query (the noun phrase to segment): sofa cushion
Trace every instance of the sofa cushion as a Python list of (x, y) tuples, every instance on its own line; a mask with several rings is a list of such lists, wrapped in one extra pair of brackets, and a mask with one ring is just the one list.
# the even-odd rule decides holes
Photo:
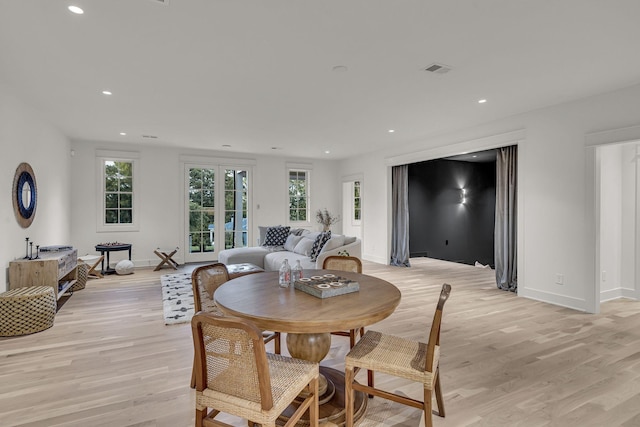
[(325, 244), (322, 248), (320, 252), (321, 253), (322, 253), (335, 249), (344, 245), (345, 240), (345, 236), (343, 235), (332, 235), (332, 236)]
[(262, 247), (243, 247), (241, 248), (234, 248), (220, 251), (218, 258), (218, 261), (227, 265), (233, 264), (250, 263), (264, 269), (264, 257), (270, 252), (268, 248)]
[(278, 271), (284, 259), (287, 259), (290, 265), (293, 266), (296, 264), (296, 260), (300, 260), (303, 269), (316, 269), (316, 263), (311, 261), (309, 257), (302, 255), (286, 251), (280, 252), (271, 252), (267, 254), (264, 258), (264, 267), (265, 271)]
[(346, 245), (354, 243), (356, 241), (356, 237), (354, 236), (345, 236), (344, 243), (342, 244)]
[(326, 242), (331, 238), (331, 231), (326, 231), (328, 232), (323, 232), (318, 235), (313, 244), (310, 257), (311, 261), (316, 261), (317, 258)]
[(290, 228), (289, 226), (278, 226), (276, 227), (269, 227), (267, 230), (263, 246), (284, 246), (284, 245), (289, 234)]
[(305, 256), (309, 257), (311, 254), (311, 252), (315, 239), (308, 238), (307, 236), (301, 236), (303, 237), (295, 247), (293, 251), (294, 253)]
[(287, 240), (285, 241), (284, 248), (286, 251), (295, 252), (294, 250), (296, 246), (303, 238), (302, 236), (299, 236), (291, 234), (287, 237)]

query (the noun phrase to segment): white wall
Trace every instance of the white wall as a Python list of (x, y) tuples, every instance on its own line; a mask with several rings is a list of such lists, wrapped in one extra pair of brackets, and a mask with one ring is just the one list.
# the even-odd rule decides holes
[[(184, 233), (182, 205), (183, 191), (183, 172), (181, 158), (189, 157), (221, 159), (225, 158), (246, 159), (255, 161), (252, 180), (253, 202), (253, 225), (249, 239), (250, 245), (255, 245), (258, 225), (288, 224), (287, 163), (309, 164), (311, 168), (311, 207), (312, 217), (308, 228), (317, 229), (314, 212), (320, 208), (326, 208), (335, 213), (341, 212), (340, 176), (337, 172), (338, 166), (335, 162), (320, 160), (314, 161), (211, 151), (192, 151), (165, 147), (84, 141), (72, 141), (74, 152), (71, 192), (75, 195), (83, 195), (84, 202), (81, 209), (74, 209), (72, 214), (73, 228), (71, 237), (80, 254), (95, 254), (95, 245), (101, 242), (118, 241), (132, 244), (132, 260), (137, 267), (155, 265), (160, 261), (153, 253), (154, 248), (181, 248), (174, 258), (181, 264), (184, 259)], [(97, 232), (97, 191), (96, 150), (116, 150), (133, 151), (139, 153), (140, 182), (140, 230), (127, 232)], [(112, 264), (125, 257), (127, 252), (115, 252), (110, 255)], [(336, 232), (341, 232), (339, 223), (332, 228)]]
[(637, 275), (640, 271), (640, 260), (638, 254), (638, 226), (640, 222), (640, 209), (638, 205), (640, 201), (640, 177), (639, 168), (640, 144), (628, 144), (621, 147), (621, 196), (621, 212), (622, 216), (621, 223), (621, 293), (624, 297), (640, 298), (640, 284)]
[[(59, 131), (48, 124), (37, 112), (11, 93), (7, 88), (0, 86), (0, 145), (2, 149), (0, 183), (4, 200), (0, 205), (0, 259), (7, 270), (10, 261), (25, 256), (25, 238), (29, 237), (34, 244), (44, 246), (66, 244), (70, 244), (70, 143)], [(30, 164), (35, 174), (37, 189), (37, 205), (34, 220), (29, 228), (23, 229), (18, 223), (13, 212), (12, 195), (13, 180), (16, 169), (22, 161)], [(6, 278), (0, 286), (0, 293), (8, 289), (8, 272)]]
[[(343, 174), (362, 172), (366, 184), (363, 196), (366, 240), (363, 249), (363, 258), (386, 263), (389, 257), (390, 197), (389, 159), (403, 155), (418, 162), (437, 152), (440, 157), (482, 147), (484, 138), (522, 129), (525, 135), (519, 145), (519, 189), (521, 198), (519, 208), (519, 295), (587, 311), (597, 311), (595, 260), (595, 231), (592, 182), (593, 167), (586, 149), (586, 135), (602, 130), (623, 128), (640, 124), (637, 114), (640, 109), (640, 85), (622, 90), (514, 116), (473, 128), (428, 138), (416, 143), (346, 160), (342, 162)], [(564, 285), (555, 284), (557, 274), (564, 275)]]
[(622, 238), (622, 147), (617, 145), (602, 147), (600, 151), (600, 271), (600, 300), (604, 301), (621, 297), (621, 260)]

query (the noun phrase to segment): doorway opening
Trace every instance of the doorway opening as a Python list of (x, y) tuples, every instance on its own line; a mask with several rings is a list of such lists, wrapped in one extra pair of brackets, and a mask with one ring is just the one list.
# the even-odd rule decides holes
[(597, 299), (599, 303), (619, 298), (640, 299), (640, 284), (638, 280), (638, 271), (640, 271), (640, 262), (638, 255), (640, 236), (640, 221), (638, 213), (640, 212), (640, 172), (638, 166), (640, 155), (640, 140), (626, 143), (604, 145), (596, 147), (596, 196), (597, 224), (596, 228), (597, 274), (596, 281), (598, 292)]

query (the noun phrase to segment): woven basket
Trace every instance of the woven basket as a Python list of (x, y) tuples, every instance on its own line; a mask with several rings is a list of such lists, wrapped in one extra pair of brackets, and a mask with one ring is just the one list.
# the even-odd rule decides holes
[(87, 264), (83, 262), (79, 262), (77, 265), (77, 280), (75, 284), (70, 287), (70, 291), (78, 291), (84, 289), (86, 285), (88, 278), (88, 272), (89, 268)]
[(42, 331), (53, 326), (57, 305), (53, 288), (48, 286), (37, 286), (33, 287), (24, 287), (5, 292), (0, 294), (0, 336), (9, 336), (24, 335)]

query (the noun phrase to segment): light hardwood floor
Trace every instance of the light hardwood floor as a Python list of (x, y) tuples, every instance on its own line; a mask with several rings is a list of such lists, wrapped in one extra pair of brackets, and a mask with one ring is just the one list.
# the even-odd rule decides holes
[[(454, 287), (443, 316), (441, 372), (447, 418), (434, 417), (434, 426), (640, 426), (640, 302), (620, 300), (603, 304), (601, 315), (590, 315), (526, 299), (495, 289), (492, 270), (421, 258), (412, 260), (412, 268), (398, 268), (364, 262), (364, 272), (391, 281), (402, 290), (402, 301), (392, 316), (371, 328), (415, 339), (425, 339), (441, 284), (446, 281)], [(85, 289), (74, 294), (57, 313), (54, 327), (46, 331), (24, 337), (0, 338), (0, 426), (153, 426), (180, 427), (193, 425), (194, 392), (188, 387), (193, 356), (189, 324), (164, 326), (159, 276), (174, 271), (165, 269), (154, 273), (149, 267), (129, 276), (113, 276), (90, 281)], [(370, 402), (368, 417), (361, 425), (419, 426), (422, 421), (418, 410), (395, 406), (377, 398)], [(422, 394), (418, 385), (377, 375), (376, 383), (419, 398)], [(349, 339), (334, 337), (331, 352), (323, 364), (341, 369)], [(230, 416), (227, 421), (239, 426), (247, 424)]]

